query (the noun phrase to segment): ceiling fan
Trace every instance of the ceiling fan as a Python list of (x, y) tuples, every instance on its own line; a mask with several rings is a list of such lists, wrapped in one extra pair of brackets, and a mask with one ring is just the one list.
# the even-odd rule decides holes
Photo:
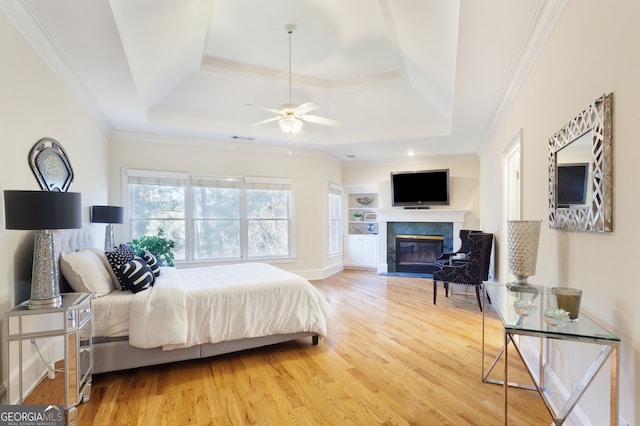
[(285, 26), (289, 36), (289, 102), (285, 104), (281, 105), (279, 109), (275, 109), (260, 107), (259, 108), (276, 114), (276, 116), (251, 124), (251, 126), (259, 125), (275, 121), (278, 121), (281, 128), (285, 133), (292, 134), (296, 133), (303, 127), (303, 122), (307, 122), (335, 127), (340, 127), (341, 121), (307, 114), (321, 107), (314, 102), (310, 101), (304, 103), (297, 106), (291, 103), (291, 83), (292, 79), (291, 68), (291, 37), (296, 28), (292, 23)]

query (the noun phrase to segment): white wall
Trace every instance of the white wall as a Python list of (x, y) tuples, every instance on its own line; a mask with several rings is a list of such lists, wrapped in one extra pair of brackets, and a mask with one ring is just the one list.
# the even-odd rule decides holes
[[(640, 40), (637, 19), (640, 15), (640, 2), (630, 0), (611, 2), (582, 0), (569, 2), (512, 105), (505, 112), (492, 138), (480, 157), (480, 221), (484, 229), (498, 229), (498, 239), (504, 243), (506, 232), (502, 228), (501, 153), (519, 129), (523, 128), (522, 163), (522, 218), (543, 220), (536, 276), (531, 278), (531, 282), (552, 286), (568, 286), (583, 289), (582, 310), (607, 327), (622, 339), (620, 371), (620, 415), (630, 424), (640, 424), (640, 391), (640, 315), (637, 307), (640, 290), (633, 272), (638, 244), (637, 213), (640, 206), (638, 195), (640, 145), (637, 139), (640, 110), (640, 56), (637, 51)], [(613, 146), (614, 161), (614, 232), (605, 234), (583, 233), (551, 230), (548, 226), (548, 139), (600, 95), (614, 92)], [(574, 383), (594, 354), (576, 345), (557, 345), (553, 350), (556, 375), (565, 383)], [(604, 377), (595, 382), (578, 408), (592, 425), (608, 424), (608, 370), (604, 369)], [(572, 420), (577, 424), (585, 421), (574, 416)]]
[(215, 176), (251, 176), (292, 178), (294, 186), (295, 259), (288, 263), (278, 263), (279, 267), (299, 273), (309, 279), (315, 279), (325, 277), (342, 268), (342, 258), (330, 259), (328, 255), (328, 182), (341, 184), (340, 162), (334, 158), (318, 152), (293, 149), (291, 153), (285, 149), (256, 145), (190, 138), (180, 138), (171, 136), (131, 134), (118, 134), (111, 139), (109, 154), (111, 199), (121, 200), (121, 169), (125, 167), (139, 169), (172, 171)]
[[(0, 55), (3, 59), (0, 75), (0, 142), (2, 150), (0, 157), (0, 190), (40, 190), (39, 185), (29, 166), (28, 154), (32, 146), (42, 137), (51, 137), (62, 145), (69, 157), (75, 177), (69, 191), (82, 193), (83, 221), (89, 227), (89, 206), (93, 204), (104, 204), (107, 200), (107, 138), (101, 127), (94, 122), (61, 82), (49, 69), (4, 14), (0, 12)], [(4, 319), (4, 313), (16, 304), (29, 297), (33, 238), (33, 232), (9, 230), (4, 229), (4, 202), (0, 215), (0, 244), (2, 251), (0, 258), (0, 313)], [(6, 346), (3, 341), (2, 372), (2, 382), (6, 381)]]

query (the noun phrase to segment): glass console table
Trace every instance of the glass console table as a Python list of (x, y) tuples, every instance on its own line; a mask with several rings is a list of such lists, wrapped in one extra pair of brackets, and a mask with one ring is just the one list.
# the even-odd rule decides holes
[[(537, 390), (542, 398), (556, 425), (562, 425), (581, 397), (609, 358), (611, 359), (610, 398), (610, 425), (618, 425), (618, 395), (619, 351), (620, 339), (582, 313), (576, 321), (569, 322), (566, 326), (553, 326), (544, 321), (544, 309), (557, 307), (556, 297), (548, 287), (533, 286), (527, 291), (511, 291), (503, 284), (486, 282), (484, 285), (483, 306), (487, 297), (500, 319), (504, 330), (502, 347), (485, 372), (485, 310), (483, 307), (482, 367), (482, 382), (501, 384), (504, 388), (504, 418), (507, 425), (508, 387), (514, 387)], [(543, 357), (550, 339), (577, 342), (583, 342), (598, 345), (601, 349), (580, 382), (563, 405), (556, 410), (553, 405), (549, 391), (550, 383), (546, 382), (545, 372), (549, 356)], [(508, 382), (508, 346), (510, 342), (515, 348), (535, 386)], [(540, 337), (540, 351), (537, 366), (530, 365), (520, 351), (518, 335)], [(532, 308), (528, 314), (522, 316), (516, 312), (514, 305), (515, 301), (529, 301)], [(499, 380), (488, 378), (502, 356), (504, 364), (503, 379)]]

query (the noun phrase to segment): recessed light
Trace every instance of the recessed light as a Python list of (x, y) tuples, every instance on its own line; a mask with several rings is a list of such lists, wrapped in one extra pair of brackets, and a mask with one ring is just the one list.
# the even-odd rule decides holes
[(407, 152), (407, 156), (411, 157), (415, 156), (415, 152), (412, 150), (410, 150)]

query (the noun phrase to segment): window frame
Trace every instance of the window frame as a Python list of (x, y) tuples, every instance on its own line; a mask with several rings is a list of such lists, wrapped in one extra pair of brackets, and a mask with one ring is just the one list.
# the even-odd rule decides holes
[[(343, 250), (343, 240), (342, 236), (343, 222), (343, 198), (344, 192), (342, 186), (334, 183), (329, 183), (328, 196), (328, 254), (330, 258), (335, 257), (342, 256)], [(334, 246), (333, 242), (333, 238), (337, 238), (337, 250), (331, 250)], [(337, 235), (333, 235), (334, 223), (337, 228)], [(332, 205), (332, 197), (336, 200), (337, 206)], [(337, 217), (332, 217), (334, 213)]]
[[(124, 240), (130, 241), (133, 234), (133, 224), (132, 211), (133, 201), (130, 186), (130, 179), (165, 180), (175, 179), (182, 182), (185, 189), (186, 195), (184, 219), (185, 223), (185, 259), (176, 259), (175, 264), (186, 263), (219, 263), (233, 261), (245, 261), (291, 259), (295, 257), (294, 234), (295, 225), (294, 210), (294, 189), (293, 180), (289, 178), (259, 177), (252, 176), (232, 177), (192, 175), (187, 173), (171, 172), (122, 168), (122, 195), (125, 219), (122, 231)], [(230, 180), (240, 183), (240, 223), (239, 228), (240, 236), (240, 257), (208, 258), (196, 258), (195, 222), (204, 219), (196, 216), (196, 210), (194, 190), (203, 181), (211, 182), (217, 180), (223, 181)], [(287, 254), (280, 255), (250, 256), (248, 247), (249, 233), (247, 210), (247, 192), (253, 188), (259, 189), (274, 188), (288, 192), (288, 197), (286, 210), (287, 216)]]

